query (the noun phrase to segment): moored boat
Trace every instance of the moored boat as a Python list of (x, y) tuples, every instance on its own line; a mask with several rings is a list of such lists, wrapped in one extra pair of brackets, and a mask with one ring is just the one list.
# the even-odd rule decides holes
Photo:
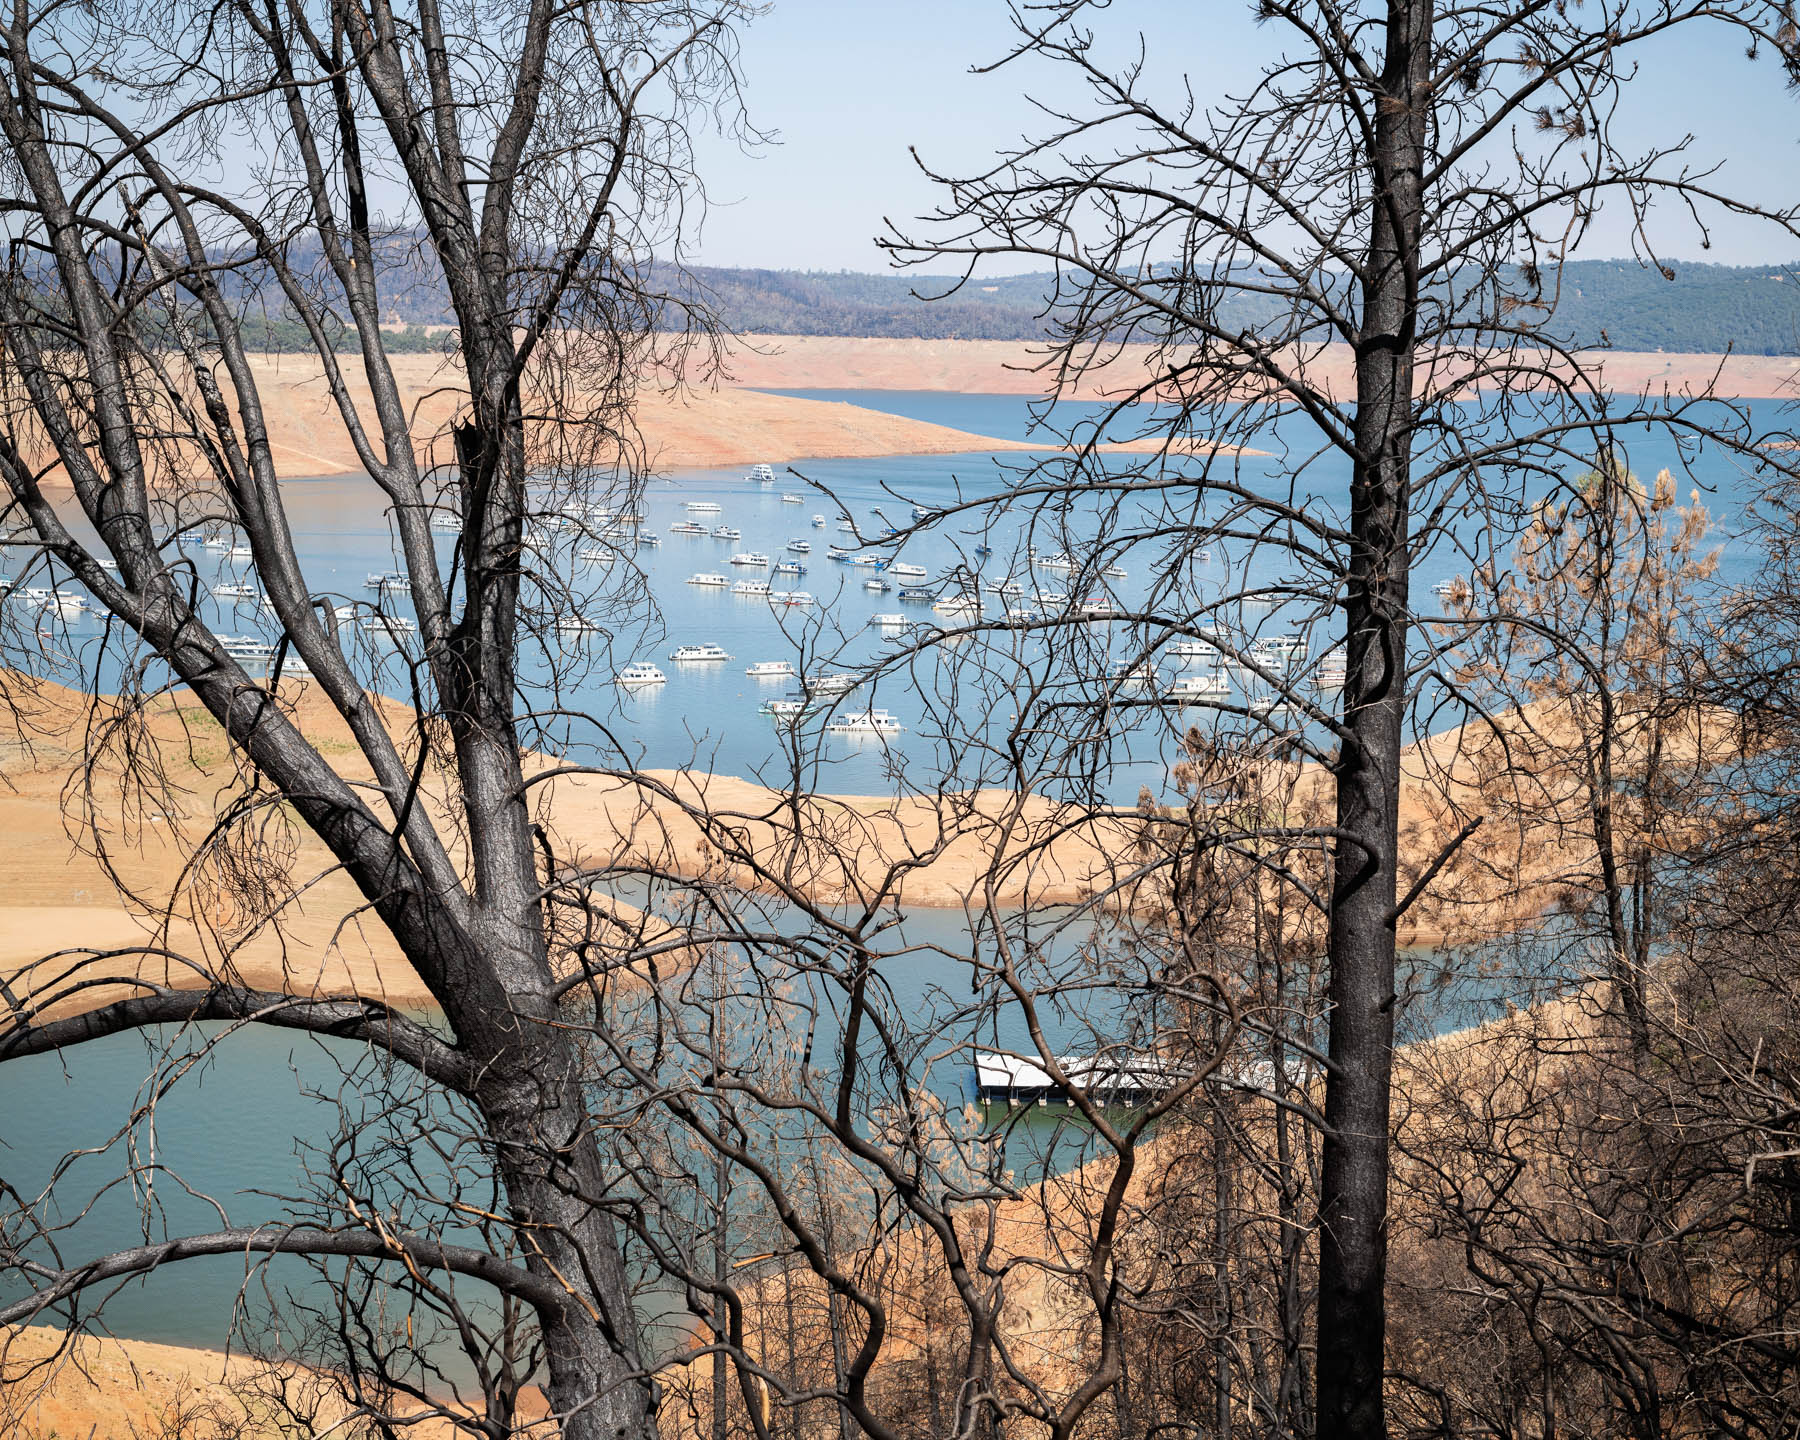
[(828, 733), (840, 735), (889, 735), (902, 733), (906, 727), (885, 710), (872, 709), (833, 717), (824, 727)]
[(1229, 694), (1231, 688), (1229, 680), (1223, 672), (1215, 670), (1209, 673), (1183, 676), (1173, 681), (1164, 693), (1168, 699), (1179, 701), (1222, 697)]
[(635, 662), (624, 667), (614, 676), (615, 684), (629, 688), (654, 685), (666, 683), (667, 676), (659, 667), (647, 662)]

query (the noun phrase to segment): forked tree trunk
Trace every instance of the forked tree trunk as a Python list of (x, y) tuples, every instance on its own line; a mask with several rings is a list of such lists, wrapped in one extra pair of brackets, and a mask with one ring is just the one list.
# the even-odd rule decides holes
[(1370, 240), (1356, 355), (1356, 447), (1351, 500), (1352, 549), (1346, 596), (1345, 740), (1337, 773), (1337, 840), (1328, 951), (1331, 1016), (1321, 1194), (1320, 1288), (1317, 1324), (1317, 1425), (1320, 1436), (1380, 1440), (1387, 1435), (1383, 1398), (1387, 1199), (1395, 984), (1399, 760), (1406, 702), (1409, 488), (1422, 188), (1429, 111), (1424, 94), (1430, 63), (1432, 0), (1390, 0), (1384, 69), (1372, 159)]
[(477, 936), (482, 965), (467, 990), (450, 997), (445, 1009), (462, 1047), (483, 1077), (471, 1098), (480, 1113), (505, 1191), (522, 1264), (567, 1292), (573, 1302), (560, 1312), (539, 1308), (550, 1404), (562, 1420), (563, 1440), (656, 1440), (654, 1388), (644, 1370), (629, 1283), (614, 1222), (596, 1203), (608, 1191), (608, 1176), (588, 1118), (581, 1055), (555, 1021), (552, 1004), (544, 999), (551, 973), (537, 928), (497, 924)]

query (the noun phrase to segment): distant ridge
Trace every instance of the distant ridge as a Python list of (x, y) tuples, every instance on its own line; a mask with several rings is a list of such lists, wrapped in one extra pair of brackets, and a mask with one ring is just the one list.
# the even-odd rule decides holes
[[(1045, 308), (1053, 277), (1045, 273), (973, 280), (958, 287), (951, 277), (914, 273), (871, 273), (695, 267), (688, 282), (706, 294), (731, 330), (746, 334), (883, 339), (1034, 341), (1046, 338), (1054, 318)], [(1696, 263), (1671, 263), (1669, 278), (1657, 267), (1616, 260), (1584, 260), (1562, 267), (1556, 313), (1542, 320), (1546, 338), (1625, 351), (1800, 356), (1800, 266), (1731, 267)], [(385, 321), (405, 324), (397, 348), (437, 349), (444, 342), (421, 329), (453, 322), (444, 288), (428, 251), (397, 236), (381, 259)], [(274, 350), (309, 349), (308, 337), (292, 318), (275, 311), (264, 320), (267, 346)], [(1235, 301), (1226, 318), (1248, 327), (1268, 317), (1275, 302), (1251, 295)], [(1504, 288), (1519, 294), (1527, 289), (1516, 278)], [(1519, 310), (1520, 319), (1541, 318), (1528, 309)], [(652, 283), (670, 284), (669, 276), (652, 276)]]
[[(1608, 344), (1617, 350), (1800, 355), (1800, 266), (1729, 267), (1703, 264), (1673, 264), (1674, 279), (1632, 261), (1574, 261), (1564, 267), (1557, 312), (1545, 326), (1547, 335), (1581, 344)], [(1045, 273), (970, 282), (942, 300), (922, 301), (910, 293), (945, 294), (954, 283), (947, 277), (768, 270), (702, 268), (695, 275), (715, 295), (726, 321), (745, 333), (880, 338), (1034, 340), (1045, 336), (1044, 299), (1052, 278)], [(1251, 302), (1244, 302), (1243, 323), (1256, 320)]]

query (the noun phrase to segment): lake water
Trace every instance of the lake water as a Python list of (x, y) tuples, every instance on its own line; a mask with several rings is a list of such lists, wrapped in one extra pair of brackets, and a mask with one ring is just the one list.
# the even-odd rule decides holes
[[(895, 551), (875, 539), (887, 525), (910, 526), (914, 504), (935, 511), (965, 497), (1002, 493), (1029, 460), (980, 454), (802, 462), (770, 484), (750, 484), (741, 470), (683, 472), (648, 486), (638, 534), (661, 543), (638, 546), (632, 531), (598, 542), (590, 535), (544, 533), (533, 560), (563, 587), (520, 657), (525, 684), (563, 712), (530, 737), (533, 744), (588, 762), (688, 767), (832, 793), (889, 794), (905, 785), (1014, 786), (1017, 750), (1046, 794), (1099, 792), (1127, 805), (1144, 789), (1171, 800), (1170, 767), (1188, 724), (1226, 724), (1262, 737), (1300, 722), (1225, 714), (1205, 704), (1165, 707), (1113, 678), (1150, 661), (1158, 687), (1212, 669), (1209, 660), (1168, 656), (1169, 638), (1114, 622), (988, 631), (939, 648), (918, 643), (934, 627), (968, 627), (977, 617), (936, 615), (929, 604), (897, 598), (908, 583), (942, 594), (980, 585), (983, 621), (999, 621), (1010, 607), (1049, 613), (1072, 579), (1041, 564), (1049, 551), (1089, 549), (1101, 502), (1081, 495), (1048, 520), (1020, 505), (932, 524)], [(1229, 633), (1239, 642), (1302, 631), (1313, 664), (1339, 640), (1339, 620), (1317, 595), (1250, 605), (1226, 598), (1242, 591), (1313, 583), (1277, 547), (1223, 540), (1201, 560), (1171, 558), (1181, 538), (1154, 534), (1111, 554), (1125, 574), (1085, 581), (1082, 595), (1128, 610), (1142, 605)], [(344, 624), (376, 625), (375, 608), (410, 623), (409, 599), (368, 589), (364, 580), (398, 565), (382, 496), (366, 478), (298, 480), (287, 487), (296, 542), (313, 591), (356, 611)], [(886, 659), (887, 669), (835, 703), (836, 713), (886, 709), (906, 731), (890, 736), (826, 735), (823, 711), (794, 729), (758, 712), (764, 702), (789, 696), (794, 681), (745, 675), (753, 662), (786, 661), (803, 673), (871, 668)], [(792, 392), (844, 400), (1004, 439), (1032, 436), (1032, 407), (1025, 397), (898, 392)], [(1263, 443), (1276, 455), (1242, 460), (1235, 478), (1254, 491), (1341, 517), (1346, 508), (1344, 466), (1316, 459), (1294, 475), (1302, 432), (1286, 423)], [(1484, 521), (1471, 515), (1415, 563), (1414, 591), (1429, 608), (1431, 585), (1464, 573), (1487, 541)], [(66, 673), (115, 680), (119, 656), (101, 650), (98, 624), (90, 620), (47, 626), (41, 644), (67, 653)], [(373, 632), (357, 639), (369, 684), (402, 696), (408, 688), (402, 657), (417, 641)], [(1741, 465), (1701, 455), (1697, 474), (1719, 491), (1713, 508), (1729, 522), (1747, 489)], [(1106, 714), (1102, 737), (1082, 753), (1060, 750), (1044, 736), (1072, 711)], [(215, 599), (209, 612), (225, 633), (270, 633), (255, 599)], [(184, 551), (208, 586), (244, 581), (246, 567), (202, 549)], [(864, 556), (919, 566), (927, 577), (909, 582), (827, 556), (840, 543)], [(815, 596), (815, 605), (794, 608), (730, 591), (731, 582), (757, 581)], [(1681, 457), (1654, 435), (1633, 443), (1631, 466), (1646, 477)], [(657, 663), (668, 683), (624, 691), (613, 675), (633, 660)], [(1249, 671), (1230, 669), (1226, 707), (1268, 697), (1268, 687)], [(1161, 495), (1125, 507), (1129, 525), (1167, 527), (1169, 500)], [(717, 643), (733, 658), (723, 663), (676, 663), (667, 657), (678, 644)], [(729, 562), (745, 551), (805, 567), (797, 576)], [(684, 521), (741, 531), (734, 540), (672, 533), (669, 527)], [(572, 609), (592, 620), (593, 631), (573, 634), (549, 623)], [(619, 558), (602, 567), (580, 557), (601, 545)], [(875, 615), (905, 615), (909, 629), (871, 625)], [(723, 577), (726, 585), (689, 584), (700, 573)], [(1728, 551), (1725, 575), (1743, 558)]]
[[(806, 462), (768, 486), (748, 483), (740, 470), (686, 472), (652, 486), (644, 500), (642, 533), (660, 537), (659, 547), (632, 547), (609, 571), (569, 566), (579, 603), (605, 631), (574, 637), (552, 635), (526, 667), (530, 681), (560, 676), (562, 706), (591, 712), (592, 722), (551, 726), (539, 740), (587, 760), (617, 758), (785, 781), (796, 758), (758, 705), (789, 687), (746, 677), (750, 662), (790, 658), (804, 671), (855, 667), (892, 649), (895, 639), (867, 624), (873, 613), (901, 610), (927, 621), (930, 611), (863, 588), (873, 571), (827, 560), (841, 507), (870, 536), (887, 520), (905, 526), (913, 503), (933, 508), (1000, 488), (1020, 457), (974, 455)], [(246, 1192), (290, 1193), (300, 1180), (302, 1147), (328, 1136), (333, 1106), (309, 1092), (357, 1060), (354, 1049), (253, 1029), (233, 1034), (158, 1101), (154, 1123), (132, 1131), (166, 1170), (153, 1194), (115, 1188), (67, 1239), (70, 1256), (140, 1240), (145, 1207), (171, 1233), (218, 1223), (210, 1205), (179, 1188), (175, 1175), (237, 1216), (265, 1216), (270, 1205)], [(943, 707), (1003, 730), (1009, 719), (1010, 661), (1067, 687), (1090, 683), (1108, 648), (1097, 625), (1076, 665), (1041, 638), (989, 647), (986, 679), (947, 695), (946, 670), (931, 656), (856, 693), (847, 708), (889, 708), (909, 730), (891, 741), (828, 738), (800, 759), (802, 783), (821, 791), (892, 794), (898, 766), (921, 779), (948, 768), (961, 785), (1005, 780), (987, 758), (956, 743)], [(141, 1090), (148, 1052), (141, 1038), (124, 1036), (0, 1069), (0, 1174), (29, 1194), (72, 1147), (105, 1147)], [(376, 602), (363, 577), (397, 565), (380, 496), (366, 480), (332, 477), (288, 486), (297, 540), (314, 589), (367, 611)], [(185, 1344), (218, 1344), (244, 1275), (241, 1261), (191, 1262), (125, 1290), (110, 1303), (107, 1320), (118, 1334)], [(970, 944), (959, 912), (918, 910), (907, 917), (907, 953), (884, 972), (898, 1012), (917, 1016), (967, 990), (967, 974), (950, 957)], [(1057, 583), (1022, 564), (1018, 515), (979, 535), (954, 526), (910, 538), (900, 557), (938, 576), (957, 563), (1017, 580), (1025, 593)], [(1007, 439), (1030, 434), (1030, 406), (1022, 397), (806, 391)], [(1142, 785), (1166, 794), (1175, 720), (1153, 709), (1120, 718), (1121, 741), (1103, 787), (1114, 800), (1131, 801)], [(819, 597), (812, 610), (776, 612), (767, 602), (685, 584), (696, 571), (766, 579)], [(1194, 576), (1194, 594), (1280, 578), (1276, 556), (1219, 554), (1215, 573)], [(43, 637), (104, 684), (117, 675), (117, 657), (101, 656), (99, 628), (79, 622)], [(1144, 595), (1159, 553), (1150, 543), (1121, 558), (1129, 573), (1110, 589), (1127, 606)], [(669, 532), (692, 501), (720, 506), (700, 519), (741, 529), (741, 540), (689, 539)], [(611, 681), (617, 667), (650, 658), (669, 674), (667, 685), (623, 695)], [(1713, 508), (1729, 519), (1746, 494), (1741, 469), (1700, 467), (1720, 495)], [(677, 643), (716, 641), (735, 657), (725, 665), (676, 665), (665, 657)], [(805, 564), (805, 576), (775, 577), (725, 563), (745, 549)], [(215, 614), (223, 630), (250, 634), (263, 623), (254, 602), (222, 601)], [(1414, 572), (1419, 592), (1468, 565), (1445, 545)], [(70, 1194), (86, 1194), (82, 1179), (120, 1173), (117, 1146), (78, 1161)], [(627, 616), (614, 601), (635, 562), (656, 604)], [(400, 694), (388, 644), (369, 644), (369, 677)], [(1247, 463), (1244, 474), (1275, 493), (1288, 483), (1279, 459)], [(208, 580), (229, 580), (239, 573), (215, 552), (187, 551)], [(1648, 441), (1631, 461), (1646, 476), (1677, 457)], [(967, 1099), (968, 1074), (949, 1066), (938, 1080), (948, 1102)], [(1307, 480), (1316, 503), (1342, 507), (1323, 468)], [(1016, 1014), (985, 1039), (1022, 1041)], [(1742, 547), (1727, 554), (1726, 574), (1741, 573), (1752, 557)], [(388, 594), (379, 601), (386, 613), (410, 615), (405, 599)], [(1055, 1041), (1079, 1043), (1081, 1027), (1071, 1019)], [(1286, 618), (1274, 613), (1248, 622), (1280, 629)], [(804, 556), (786, 550), (794, 538), (812, 545)], [(993, 557), (971, 554), (986, 539)]]

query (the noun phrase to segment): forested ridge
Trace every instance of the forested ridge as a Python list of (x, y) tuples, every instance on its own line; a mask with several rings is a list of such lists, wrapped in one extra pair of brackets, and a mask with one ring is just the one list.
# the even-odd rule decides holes
[[(1022, 341), (1043, 339), (1058, 313), (1045, 302), (1054, 278), (1047, 273), (976, 279), (959, 285), (950, 275), (872, 273), (699, 267), (691, 280), (710, 297), (727, 326), (740, 333), (810, 336)], [(1555, 309), (1541, 312), (1545, 333), (1560, 340), (1625, 350), (1782, 355), (1800, 353), (1800, 268), (1781, 265), (1742, 267), (1670, 262), (1668, 273), (1627, 259), (1570, 262), (1560, 274), (1544, 272), (1543, 296)], [(449, 323), (449, 306), (440, 284), (413, 261), (405, 283), (391, 287), (386, 318), (417, 326)], [(270, 349), (296, 348), (307, 343), (302, 327), (289, 320), (269, 324)], [(1269, 301), (1243, 294), (1231, 304), (1244, 325), (1267, 323)], [(1506, 280), (1508, 292), (1522, 296), (1528, 289), (1516, 272)]]
[[(1800, 354), (1800, 276), (1789, 266), (1736, 267), (1671, 263), (1672, 280), (1656, 268), (1629, 261), (1596, 260), (1570, 263), (1562, 271), (1560, 296), (1553, 293), (1554, 277), (1545, 275), (1545, 296), (1556, 307), (1543, 315), (1546, 332), (1560, 339), (1627, 350)], [(1046, 273), (970, 281), (960, 286), (950, 277), (707, 268), (698, 274), (717, 296), (727, 320), (739, 331), (776, 334), (942, 339), (1030, 340), (1044, 337), (1053, 277)], [(1266, 321), (1254, 297), (1244, 296), (1234, 302), (1246, 325)], [(1526, 287), (1515, 273), (1508, 288), (1522, 294)]]

